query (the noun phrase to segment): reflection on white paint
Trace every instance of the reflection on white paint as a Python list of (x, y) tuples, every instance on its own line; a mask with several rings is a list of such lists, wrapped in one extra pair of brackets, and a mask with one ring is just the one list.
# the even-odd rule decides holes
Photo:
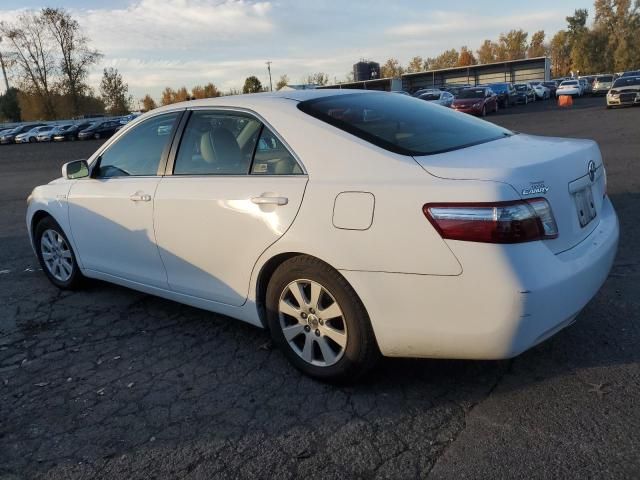
[(286, 225), (283, 225), (277, 211), (277, 207), (272, 205), (262, 206), (255, 204), (248, 199), (246, 200), (219, 200), (218, 203), (222, 208), (229, 209), (240, 213), (247, 214), (262, 221), (276, 236), (281, 236), (286, 228)]

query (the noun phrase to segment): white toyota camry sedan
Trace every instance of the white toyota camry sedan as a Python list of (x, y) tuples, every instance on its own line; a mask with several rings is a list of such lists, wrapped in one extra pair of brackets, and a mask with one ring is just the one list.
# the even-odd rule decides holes
[(616, 253), (619, 231), (617, 216), (607, 195), (605, 167), (597, 143), (587, 140), (548, 138), (518, 134), (473, 117), (403, 95), (347, 90), (307, 90), (216, 98), (171, 105), (151, 111), (128, 124), (88, 159), (64, 164), (61, 178), (36, 188), (28, 198), (27, 223), (33, 248), (49, 280), (61, 288), (77, 288), (85, 277), (100, 279), (236, 318), (269, 329), (275, 343), (296, 367), (317, 379), (353, 379), (372, 367), (379, 356), (498, 359), (516, 356), (572, 323), (605, 281)]

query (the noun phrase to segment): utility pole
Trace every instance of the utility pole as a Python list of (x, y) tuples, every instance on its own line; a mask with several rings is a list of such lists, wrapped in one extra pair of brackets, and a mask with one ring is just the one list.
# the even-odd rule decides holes
[(271, 61), (266, 61), (268, 62), (265, 62), (268, 68), (269, 78), (270, 85), (270, 89), (271, 93), (273, 91), (272, 82), (271, 71), (270, 67), (272, 63)]
[[(2, 56), (2, 52), (0, 50), (0, 64), (2, 71), (3, 76), (6, 89), (6, 90), (5, 94), (9, 89), (9, 85), (5, 67), (5, 64)], [(2, 41), (2, 37), (0, 37), (0, 44)]]

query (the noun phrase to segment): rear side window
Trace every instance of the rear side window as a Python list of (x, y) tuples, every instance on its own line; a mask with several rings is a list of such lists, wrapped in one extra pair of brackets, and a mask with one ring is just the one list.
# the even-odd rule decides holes
[(386, 92), (344, 94), (303, 101), (297, 105), (300, 110), (310, 115), (386, 150), (405, 155), (420, 156), (445, 152), (495, 140), (512, 135), (510, 131), (466, 114), (460, 113), (414, 98), (401, 95), (393, 95)]
[(303, 173), (296, 160), (284, 145), (271, 130), (270, 131), (265, 125), (262, 129), (256, 148), (251, 171), (251, 174), (274, 175), (294, 175)]

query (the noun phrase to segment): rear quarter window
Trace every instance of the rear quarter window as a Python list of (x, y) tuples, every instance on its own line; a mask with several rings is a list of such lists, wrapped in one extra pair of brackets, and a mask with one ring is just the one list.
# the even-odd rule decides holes
[(512, 135), (513, 132), (463, 113), (458, 112), (418, 99), (401, 95), (393, 95), (387, 92), (344, 94), (303, 101), (297, 105), (300, 110), (333, 126), (386, 150), (404, 155), (419, 156), (441, 153), (495, 140)]

